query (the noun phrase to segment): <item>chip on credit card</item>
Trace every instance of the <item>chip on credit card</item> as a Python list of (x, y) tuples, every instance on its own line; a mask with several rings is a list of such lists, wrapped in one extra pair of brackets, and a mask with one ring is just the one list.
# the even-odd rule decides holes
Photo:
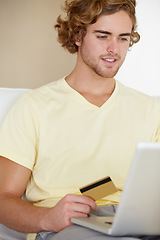
[(114, 184), (112, 180), (109, 176), (106, 177), (101, 179), (85, 186), (79, 189), (82, 194), (91, 198), (95, 201), (96, 201), (107, 196), (112, 194), (118, 191)]

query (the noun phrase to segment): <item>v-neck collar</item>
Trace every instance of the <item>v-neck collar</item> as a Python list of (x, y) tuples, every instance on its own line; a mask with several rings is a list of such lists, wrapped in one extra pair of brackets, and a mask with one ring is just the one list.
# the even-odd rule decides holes
[(115, 88), (113, 92), (109, 98), (103, 105), (99, 107), (91, 103), (84, 97), (78, 92), (74, 89), (66, 82), (65, 77), (62, 80), (63, 86), (72, 94), (77, 98), (84, 104), (93, 109), (102, 110), (109, 106), (113, 101), (117, 95), (119, 91), (119, 82), (117, 81), (115, 81)]

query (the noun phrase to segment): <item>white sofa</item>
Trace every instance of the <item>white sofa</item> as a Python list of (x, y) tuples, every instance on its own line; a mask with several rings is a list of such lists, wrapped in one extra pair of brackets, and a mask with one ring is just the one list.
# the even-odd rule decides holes
[[(20, 89), (4, 88), (0, 88), (0, 126), (8, 110), (15, 100), (22, 94), (26, 91), (28, 90), (26, 89)], [(19, 233), (8, 228), (0, 224), (0, 240), (25, 240), (26, 238), (26, 234), (20, 233)]]
[[(20, 89), (4, 88), (0, 88), (0, 126), (8, 110), (15, 100), (22, 94), (29, 89)], [(25, 240), (26, 238), (26, 234), (19, 233), (8, 228), (2, 225), (0, 225), (0, 240)], [(160, 97), (158, 97), (158, 98), (160, 102)]]

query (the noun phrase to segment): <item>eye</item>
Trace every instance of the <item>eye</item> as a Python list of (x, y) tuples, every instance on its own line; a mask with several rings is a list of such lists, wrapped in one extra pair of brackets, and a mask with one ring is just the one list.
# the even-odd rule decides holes
[(105, 35), (98, 35), (97, 38), (100, 39), (107, 39), (107, 36)]
[(128, 41), (128, 39), (124, 38), (120, 38), (121, 41)]
[(119, 40), (121, 41), (123, 41), (126, 42), (124, 41), (128, 42), (129, 40), (129, 38), (127, 37), (120, 37)]

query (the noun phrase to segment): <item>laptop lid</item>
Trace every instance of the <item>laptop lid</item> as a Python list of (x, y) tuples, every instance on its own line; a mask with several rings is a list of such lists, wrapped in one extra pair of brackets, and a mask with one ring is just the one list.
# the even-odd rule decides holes
[(138, 143), (136, 150), (122, 195), (118, 208), (113, 221), (113, 223), (111, 226), (111, 219), (106, 218), (102, 217), (95, 217), (72, 219), (72, 222), (104, 233), (116, 236), (135, 235), (160, 235), (160, 213), (159, 209), (160, 203), (160, 143)]

